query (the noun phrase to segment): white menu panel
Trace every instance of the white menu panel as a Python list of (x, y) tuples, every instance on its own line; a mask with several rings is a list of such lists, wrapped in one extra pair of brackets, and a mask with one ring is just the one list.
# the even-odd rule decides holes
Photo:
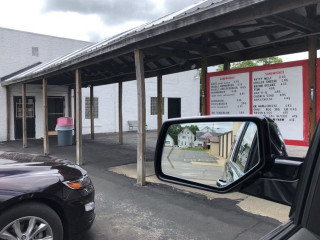
[(238, 114), (250, 114), (250, 104), (249, 100), (250, 96), (249, 91), (249, 73), (239, 73), (241, 74), (236, 74), (220, 76), (215, 76), (210, 78), (210, 115)]
[(252, 92), (253, 110), (253, 114), (265, 115), (276, 121), (284, 138), (294, 140), (303, 140), (303, 69), (302, 65), (297, 67), (292, 67), (280, 69), (253, 72)]

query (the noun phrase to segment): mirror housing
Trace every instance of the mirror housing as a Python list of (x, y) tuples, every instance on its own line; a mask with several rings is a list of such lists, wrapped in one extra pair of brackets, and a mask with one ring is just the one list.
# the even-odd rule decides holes
[[(210, 191), (224, 193), (228, 192), (238, 187), (240, 183), (246, 182), (253, 178), (257, 173), (261, 172), (267, 168), (271, 166), (270, 162), (272, 158), (271, 157), (269, 137), (266, 137), (269, 135), (268, 120), (264, 117), (254, 117), (250, 116), (246, 117), (234, 117), (229, 116), (225, 117), (205, 117), (189, 118), (175, 119), (164, 122), (159, 135), (156, 149), (155, 162), (155, 170), (157, 177), (161, 180), (173, 183), (183, 184), (182, 185), (194, 187)], [(206, 184), (199, 183), (176, 177), (167, 175), (163, 172), (162, 165), (162, 156), (164, 148), (164, 143), (170, 126), (180, 124), (191, 124), (196, 123), (207, 123), (240, 122), (253, 122), (257, 127), (258, 135), (259, 151), (260, 159), (259, 163), (244, 176), (229, 185), (224, 183), (224, 180), (220, 179), (218, 180), (220, 187), (210, 186)]]
[[(274, 170), (279, 167), (279, 162), (285, 169), (288, 162), (286, 159), (287, 154), (284, 142), (277, 126), (273, 120), (263, 116), (251, 116), (228, 116), (206, 117), (185, 118), (168, 120), (164, 122), (159, 135), (155, 153), (155, 171), (156, 175), (160, 180), (186, 186), (219, 193), (226, 193), (234, 191), (239, 191), (288, 205), (292, 204), (292, 192), (294, 192), (296, 184), (299, 178), (298, 173), (294, 179), (288, 179), (288, 176), (277, 175), (276, 183), (269, 176), (274, 179)], [(256, 125), (258, 134), (259, 154), (260, 161), (244, 175), (229, 184), (223, 179), (217, 179), (216, 187), (199, 181), (192, 181), (186, 177), (180, 177), (167, 175), (163, 170), (162, 159), (164, 152), (165, 143), (170, 126), (177, 124), (183, 124), (204, 123), (210, 123), (221, 122), (251, 122)], [(284, 189), (291, 194), (290, 195), (281, 197), (280, 194), (274, 194), (279, 185), (278, 181)], [(293, 170), (299, 173), (303, 162), (301, 159), (295, 159), (296, 163)], [(273, 189), (269, 189), (265, 190), (264, 182), (270, 182), (271, 179), (272, 183), (267, 186), (272, 186)], [(292, 160), (289, 165), (292, 169)], [(249, 186), (253, 186), (252, 190)]]

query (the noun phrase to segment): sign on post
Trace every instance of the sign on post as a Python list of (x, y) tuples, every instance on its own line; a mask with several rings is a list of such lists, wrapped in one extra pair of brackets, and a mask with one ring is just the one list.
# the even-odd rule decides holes
[(293, 62), (278, 64), (219, 72), (209, 73), (207, 77), (208, 100), (208, 113), (211, 115), (229, 115), (249, 114), (264, 115), (269, 117), (277, 123), (284, 138), (287, 144), (306, 146), (309, 144), (308, 133), (309, 124), (308, 121), (308, 78), (307, 73), (308, 61)]
[(235, 74), (216, 76), (212, 76), (209, 81), (211, 82), (209, 86), (210, 90), (210, 109), (208, 112), (212, 115), (238, 114), (250, 114), (249, 103), (249, 73), (238, 73), (240, 74)]
[(303, 67), (298, 65), (297, 67), (285, 68), (273, 70), (257, 71), (252, 73), (253, 83), (253, 96), (252, 100), (253, 108), (253, 114), (265, 115), (276, 121), (285, 139), (289, 139), (302, 141), (304, 140), (303, 131)]

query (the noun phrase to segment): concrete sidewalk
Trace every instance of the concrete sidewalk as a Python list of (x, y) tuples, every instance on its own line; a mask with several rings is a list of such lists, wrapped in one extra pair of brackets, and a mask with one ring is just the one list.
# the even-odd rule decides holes
[[(237, 192), (224, 194), (215, 193), (192, 188), (160, 181), (156, 176), (154, 170), (154, 162), (146, 162), (146, 180), (148, 183), (163, 184), (182, 191), (187, 194), (193, 193), (198, 194), (205, 196), (208, 200), (219, 199), (227, 199), (234, 200), (238, 201), (237, 205), (243, 210), (247, 212), (255, 214), (272, 218), (277, 220), (281, 222), (286, 222), (288, 219), (290, 207), (285, 205), (280, 204), (269, 201)], [(135, 180), (137, 176), (137, 163), (130, 164), (116, 167), (109, 168), (109, 171), (126, 176)]]
[[(237, 205), (243, 210), (251, 213), (276, 219), (281, 222), (286, 222), (288, 219), (290, 208), (289, 206), (283, 205), (259, 198), (240, 193), (239, 192), (224, 194), (220, 194), (201, 190), (161, 181), (156, 177), (154, 169), (154, 162), (146, 162), (146, 181), (152, 183), (160, 184), (164, 184), (177, 189), (181, 190), (186, 193), (191, 193), (200, 194), (207, 197), (210, 200), (215, 199), (219, 199), (224, 198), (232, 200), (238, 200), (239, 202)], [(137, 178), (137, 163), (125, 165), (110, 168), (107, 170), (135, 179)], [(294, 146), (287, 145), (287, 149), (289, 156), (298, 157), (305, 157), (308, 149), (308, 147)]]

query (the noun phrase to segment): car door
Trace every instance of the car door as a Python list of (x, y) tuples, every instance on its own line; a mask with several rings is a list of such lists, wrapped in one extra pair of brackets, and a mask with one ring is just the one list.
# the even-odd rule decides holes
[(290, 220), (286, 223), (280, 226), (263, 238), (263, 240), (275, 239), (304, 240), (311, 240), (320, 239), (320, 230), (319, 226), (320, 218), (320, 122), (319, 122), (308, 152), (305, 160), (305, 164), (302, 170), (302, 176), (299, 182), (294, 202), (290, 214)]
[[(157, 177), (161, 180), (209, 191), (220, 193), (225, 193), (235, 191), (239, 191), (262, 198), (271, 200), (292, 206), (289, 217), (289, 221), (278, 227), (261, 239), (263, 240), (276, 239), (288, 239), (292, 240), (303, 239), (309, 240), (316, 239), (320, 239), (320, 230), (319, 226), (320, 214), (320, 123), (319, 122), (305, 159), (296, 159), (287, 156), (285, 147), (281, 138), (277, 133), (277, 128), (275, 123), (266, 117), (260, 116), (239, 117), (239, 116), (226, 117), (221, 117), (194, 118), (177, 120), (171, 120), (164, 123), (160, 133), (157, 145), (155, 157), (155, 169)], [(177, 163), (175, 170), (169, 171), (166, 162), (168, 160), (166, 151), (163, 151), (163, 142), (166, 136), (168, 128), (177, 124), (208, 124), (216, 126), (221, 126), (227, 122), (240, 123), (244, 124), (244, 128), (237, 128), (241, 131), (232, 151), (231, 160), (236, 165), (243, 170), (244, 175), (234, 179), (234, 182), (219, 184), (219, 180), (215, 185), (209, 178), (204, 181), (184, 176), (195, 173), (194, 168), (186, 168), (184, 163), (180, 169)], [(244, 139), (250, 124), (257, 127), (258, 138), (256, 138), (254, 128), (248, 131), (251, 137), (244, 141)], [(259, 159), (258, 164), (253, 163), (254, 167), (250, 168), (250, 162), (256, 159)], [(249, 151), (241, 151), (247, 149), (246, 147), (241, 149), (241, 145), (250, 144)], [(239, 156), (248, 161), (237, 160)], [(278, 139), (275, 139), (273, 135), (277, 135)], [(237, 123), (232, 126), (238, 126)], [(260, 153), (257, 155), (256, 150)]]
[[(232, 149), (233, 149), (230, 159), (226, 164), (225, 168), (225, 183), (230, 183), (241, 177), (250, 169), (255, 166), (258, 162), (259, 157), (257, 149), (258, 145), (257, 144), (257, 129), (255, 125), (248, 122), (244, 122), (241, 127), (235, 139), (235, 143)], [(251, 162), (246, 160), (251, 159)], [(222, 181), (223, 183), (223, 178)]]

